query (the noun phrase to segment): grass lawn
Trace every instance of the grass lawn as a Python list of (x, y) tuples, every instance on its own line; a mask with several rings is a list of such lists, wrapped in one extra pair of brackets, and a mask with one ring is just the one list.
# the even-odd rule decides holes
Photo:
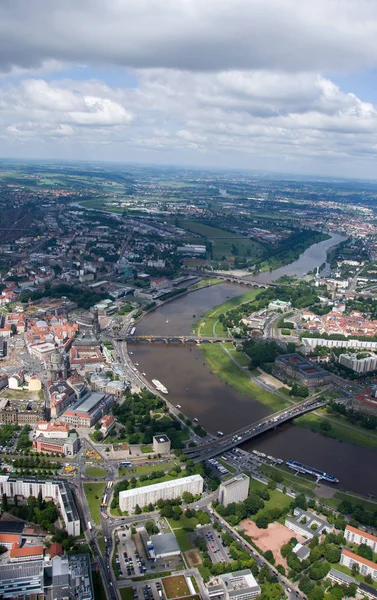
[(149, 454), (149, 453), (153, 453), (153, 449), (151, 445), (145, 445), (141, 447), (141, 449), (142, 453)]
[(361, 497), (356, 498), (352, 497), (345, 493), (341, 492), (335, 492), (334, 497), (336, 499), (340, 502), (345, 501), (360, 505), (365, 509), (371, 512), (377, 512), (377, 504), (369, 501)]
[(122, 600), (132, 600), (134, 599), (134, 595), (132, 590), (131, 587), (127, 587), (129, 588), (121, 588), (119, 589)]
[[(310, 414), (304, 415), (294, 420), (293, 422), (295, 426), (304, 427), (308, 428), (312, 431), (340, 441), (347, 442), (362, 447), (376, 449), (377, 447), (377, 437), (370, 436), (368, 432), (355, 425), (353, 429), (346, 427), (340, 422), (335, 422), (327, 420), (316, 414), (312, 413)], [(326, 431), (323, 427), (327, 427)], [(332, 420), (335, 417), (331, 416)]]
[(93, 466), (95, 467), (90, 467), (86, 468), (85, 473), (87, 477), (97, 478), (101, 478), (106, 476), (107, 472), (106, 469), (99, 467)]
[(98, 539), (98, 543), (102, 556), (106, 555), (105, 554), (105, 542), (103, 536), (98, 536), (97, 541)]
[(270, 477), (276, 474), (282, 475), (283, 479), (282, 484), (297, 491), (302, 492), (308, 493), (314, 490), (316, 486), (314, 482), (306, 479), (302, 476), (297, 477), (289, 472), (285, 472), (283, 466), (278, 468), (270, 465), (264, 464), (261, 469), (262, 473)]
[(96, 600), (107, 600), (107, 596), (106, 595), (101, 577), (99, 572), (92, 571), (92, 578), (93, 582), (94, 594)]
[(280, 397), (260, 387), (249, 378), (231, 359), (219, 344), (209, 344), (205, 345), (201, 345), (200, 349), (204, 356), (211, 370), (227, 383), (235, 388), (241, 393), (251, 397), (268, 407), (272, 412), (276, 412), (291, 405), (289, 401), (285, 401)]
[(92, 518), (95, 524), (100, 525), (100, 505), (103, 494), (106, 484), (104, 483), (84, 483), (84, 490), (87, 500)]
[(209, 569), (203, 565), (199, 565), (195, 568), (197, 568), (202, 577), (204, 581), (208, 581), (212, 575)]
[(182, 475), (182, 473), (177, 476), (178, 477), (173, 477), (167, 474), (162, 474), (161, 477), (151, 480), (144, 481), (140, 482), (138, 479), (138, 483), (137, 487), (143, 487), (154, 484), (169, 481), (180, 478), (180, 477), (184, 477), (184, 472)]
[[(354, 576), (352, 573), (351, 569), (345, 566), (340, 564), (336, 564), (334, 567), (335, 569), (340, 571), (354, 578), (357, 582), (364, 583), (365, 583), (365, 579), (364, 576), (359, 573)], [(377, 582), (374, 581), (373, 583), (368, 583), (368, 586), (369, 585), (375, 589), (377, 589)]]
[(193, 548), (193, 546), (188, 536), (188, 532), (183, 529), (179, 529), (174, 531), (176, 538), (180, 548), (181, 552), (185, 552)]
[[(263, 509), (259, 510), (257, 514), (252, 517), (253, 521), (254, 520), (263, 515), (265, 511), (267, 511), (272, 508), (276, 508), (287, 507), (291, 504), (292, 498), (283, 493), (276, 490), (268, 490), (270, 496), (270, 500), (264, 501), (265, 505)], [(250, 481), (250, 491), (261, 490), (266, 489), (266, 485), (256, 480), (252, 479)]]
[(195, 517), (187, 518), (184, 514), (180, 517), (179, 521), (177, 521), (173, 519), (168, 519), (169, 524), (172, 530), (173, 530), (175, 534), (177, 532), (174, 530), (185, 529), (195, 529), (197, 524), (198, 524), (198, 519)]
[(164, 471), (168, 469), (172, 468), (177, 465), (182, 465), (178, 459), (176, 461), (169, 463), (163, 463), (155, 465), (151, 465), (135, 466), (129, 468), (125, 467), (119, 468), (119, 476), (127, 476), (132, 475), (139, 476), (143, 474), (148, 474), (153, 472)]
[(232, 465), (226, 461), (222, 459), (217, 458), (217, 461), (222, 465), (231, 473), (232, 473), (236, 472), (236, 468)]
[(190, 596), (190, 592), (185, 576), (181, 575), (178, 575), (169, 577), (163, 579), (163, 585), (166, 595), (168, 599), (174, 598), (178, 598), (186, 596)]
[[(248, 367), (251, 361), (250, 357), (247, 356), (244, 352), (236, 350), (231, 342), (225, 342), (224, 345), (237, 362), (243, 367)], [(258, 375), (260, 374), (258, 370)]]
[(260, 291), (260, 289), (256, 289), (230, 299), (214, 308), (209, 309), (193, 326), (193, 330), (196, 332), (200, 332), (201, 335), (210, 337), (213, 336), (213, 327), (218, 319), (219, 315), (233, 309), (243, 303), (253, 300)]

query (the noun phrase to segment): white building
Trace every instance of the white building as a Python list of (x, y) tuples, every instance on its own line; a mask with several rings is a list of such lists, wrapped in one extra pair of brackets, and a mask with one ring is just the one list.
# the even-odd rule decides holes
[(154, 506), (159, 499), (166, 500), (180, 498), (184, 492), (191, 492), (194, 496), (202, 493), (203, 489), (203, 479), (199, 474), (160, 483), (154, 484), (140, 488), (135, 488), (119, 492), (119, 502), (120, 510), (129, 512), (133, 511), (138, 504), (141, 508), (151, 503)]
[(351, 526), (347, 525), (345, 529), (344, 536), (347, 541), (358, 545), (365, 544), (370, 547), (374, 553), (377, 551), (377, 537), (370, 534), (366, 532)]
[(288, 302), (279, 300), (275, 300), (270, 302), (268, 306), (268, 310), (280, 310), (284, 312), (288, 311), (291, 307), (291, 302)]
[(341, 354), (339, 357), (339, 363), (344, 366), (358, 373), (364, 373), (377, 370), (377, 355), (373, 353), (368, 356), (363, 358), (357, 358), (357, 356), (348, 354)]
[(301, 341), (302, 341), (303, 345), (310, 349), (319, 346), (327, 347), (332, 348), (345, 348), (365, 350), (377, 350), (377, 341), (363, 341), (352, 339), (341, 340), (318, 338), (307, 338), (303, 337)]
[(351, 569), (354, 564), (358, 565), (360, 574), (364, 576), (366, 575), (370, 575), (374, 581), (377, 581), (377, 564), (354, 553), (347, 549), (343, 549), (341, 555), (340, 564), (345, 566)]
[(249, 569), (245, 569), (243, 570), (231, 573), (227, 573), (219, 576), (219, 580), (221, 581), (223, 587), (226, 600), (249, 600), (259, 595), (261, 591), (260, 587)]
[(296, 533), (297, 533), (310, 540), (314, 537), (320, 535), (325, 532), (329, 533), (334, 530), (334, 526), (330, 524), (327, 520), (320, 518), (312, 512), (303, 510), (297, 507), (294, 510), (294, 517), (287, 517), (285, 521), (285, 526)]
[(67, 481), (63, 480), (44, 480), (30, 477), (26, 478), (18, 478), (0, 475), (0, 497), (4, 494), (13, 498), (15, 495), (22, 496), (26, 499), (32, 496), (36, 498), (41, 491), (43, 499), (51, 499), (58, 506), (65, 524), (66, 529), (69, 535), (74, 536), (80, 535), (80, 521), (77, 509), (75, 505), (71, 490)]
[(225, 506), (225, 507), (232, 503), (236, 503), (244, 501), (248, 496), (249, 490), (250, 478), (246, 474), (241, 473), (241, 474), (221, 483), (219, 490), (219, 502)]

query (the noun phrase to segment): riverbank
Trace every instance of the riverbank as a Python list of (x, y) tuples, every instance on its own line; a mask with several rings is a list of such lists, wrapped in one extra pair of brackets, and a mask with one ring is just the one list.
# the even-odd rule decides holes
[(294, 426), (309, 429), (313, 432), (342, 442), (346, 442), (360, 447), (372, 449), (377, 449), (377, 434), (374, 434), (356, 425), (351, 425), (331, 414), (327, 413), (326, 408), (321, 411), (301, 416), (293, 421)]
[(256, 383), (233, 361), (231, 356), (227, 353), (222, 344), (208, 344), (201, 346), (201, 351), (206, 361), (212, 372), (219, 376), (226, 384), (232, 386), (239, 392), (252, 398), (263, 405), (268, 407), (271, 413), (276, 412), (291, 405), (289, 400), (263, 389)]
[(234, 297), (219, 305), (206, 311), (193, 325), (193, 332), (204, 337), (215, 337), (217, 334), (221, 336), (224, 332), (221, 323), (217, 323), (219, 316), (235, 308), (244, 303), (255, 299), (256, 295), (262, 291), (259, 287), (239, 296)]
[(332, 236), (326, 233), (312, 231), (308, 233), (308, 237), (299, 241), (299, 243), (291, 248), (283, 251), (278, 255), (274, 255), (256, 264), (259, 273), (278, 269), (282, 267), (287, 266), (294, 262), (308, 249), (312, 246), (321, 242), (331, 239)]

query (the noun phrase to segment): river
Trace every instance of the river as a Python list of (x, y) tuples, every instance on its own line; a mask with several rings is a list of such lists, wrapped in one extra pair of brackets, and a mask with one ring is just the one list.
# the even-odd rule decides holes
[(331, 234), (331, 238), (312, 245), (308, 249), (303, 252), (297, 260), (288, 265), (281, 267), (270, 272), (264, 272), (254, 277), (255, 280), (262, 282), (270, 282), (275, 281), (284, 275), (302, 277), (307, 273), (314, 270), (326, 261), (326, 253), (328, 249), (337, 245), (346, 239), (345, 237), (339, 234)]
[[(219, 430), (227, 433), (267, 415), (267, 408), (251, 398), (236, 391), (211, 372), (198, 347), (157, 344), (135, 345), (131, 347), (133, 361), (137, 363), (139, 371), (145, 372), (149, 381), (154, 378), (158, 379), (169, 389), (169, 401), (182, 406), (182, 411), (190, 418), (198, 418), (205, 429), (213, 433)], [(359, 493), (377, 495), (377, 479), (375, 475), (375, 463), (377, 456), (375, 451), (340, 442), (292, 425), (287, 425), (244, 445), (247, 450), (256, 448), (279, 458), (298, 460), (337, 476), (340, 481), (340, 487)], [(206, 311), (232, 297), (245, 293), (245, 287), (235, 284), (224, 283), (196, 291), (172, 301), (145, 316), (136, 328), (136, 335), (186, 335), (190, 333), (194, 322)], [(305, 251), (308, 261), (304, 269), (301, 257), (293, 264), (266, 275), (278, 277), (288, 272), (281, 269), (289, 270), (291, 274), (301, 275), (326, 261), (326, 249), (345, 239), (340, 236), (335, 236), (330, 240), (319, 243), (310, 255)]]

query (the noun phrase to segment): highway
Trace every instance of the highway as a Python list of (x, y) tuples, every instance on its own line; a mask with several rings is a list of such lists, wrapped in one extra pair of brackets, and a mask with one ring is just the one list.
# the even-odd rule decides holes
[(313, 411), (323, 406), (324, 402), (316, 398), (308, 400), (306, 399), (287, 408), (270, 415), (235, 432), (226, 436), (220, 437), (213, 441), (193, 448), (186, 448), (183, 452), (188, 455), (196, 462), (212, 458), (237, 446), (244, 442), (254, 438), (261, 434), (303, 414)]

